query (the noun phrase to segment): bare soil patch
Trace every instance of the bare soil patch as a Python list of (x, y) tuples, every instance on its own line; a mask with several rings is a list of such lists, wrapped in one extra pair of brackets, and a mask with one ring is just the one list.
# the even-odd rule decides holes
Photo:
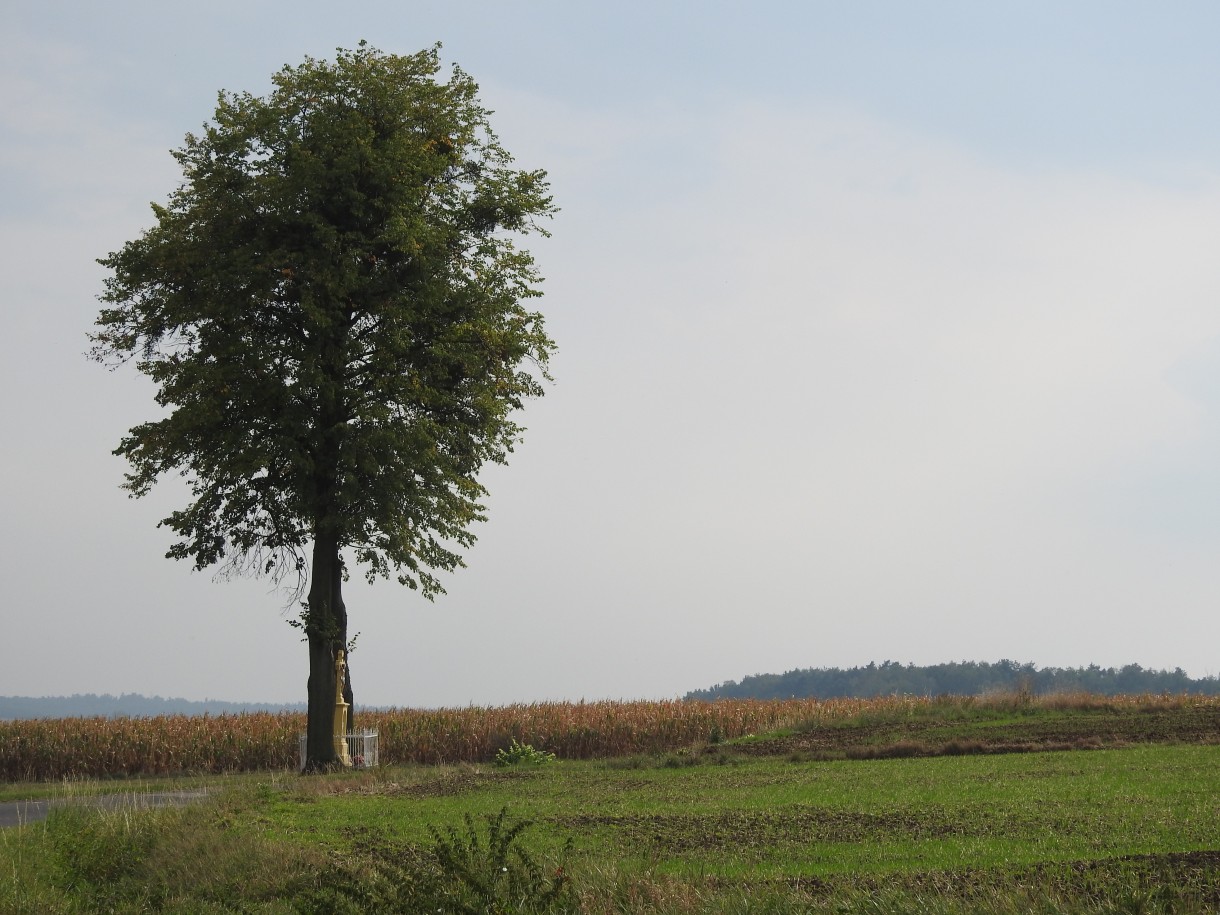
[(1168, 744), (1220, 744), (1220, 708), (1210, 707), (1182, 708), (1109, 709), (1063, 712), (1039, 710), (1013, 720), (948, 722), (935, 717), (914, 717), (906, 721), (820, 725), (789, 735), (734, 744), (733, 752), (759, 756), (789, 755), (809, 759), (861, 759), (1113, 748), (1145, 743)]

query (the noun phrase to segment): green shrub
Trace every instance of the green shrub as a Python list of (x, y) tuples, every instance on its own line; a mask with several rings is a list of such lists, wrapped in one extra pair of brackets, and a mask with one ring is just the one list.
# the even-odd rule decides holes
[[(506, 807), (496, 815), (487, 817), (487, 836), (484, 842), (469, 813), (465, 818), (465, 829), (460, 831), (452, 826), (443, 831), (429, 827), (434, 843), (432, 853), (439, 871), (436, 892), (441, 911), (478, 915), (506, 915), (510, 913), (544, 913), (570, 910), (574, 904), (568, 875), (563, 864), (545, 869), (517, 842), (520, 835), (531, 825), (530, 821), (510, 821)], [(571, 847), (570, 839), (564, 853), (564, 859)]]
[(514, 766), (528, 765), (532, 766), (548, 764), (554, 762), (556, 758), (554, 753), (537, 750), (528, 744), (522, 744), (512, 737), (509, 747), (498, 751), (495, 758), (495, 765), (504, 768)]

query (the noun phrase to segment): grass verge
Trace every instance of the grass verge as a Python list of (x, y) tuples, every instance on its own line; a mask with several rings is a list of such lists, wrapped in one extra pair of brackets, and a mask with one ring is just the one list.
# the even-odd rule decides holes
[(1096, 752), (809, 763), (743, 758), (673, 767), (662, 757), (635, 767), (575, 761), (519, 772), (478, 766), (402, 768), (307, 779), (285, 778), (236, 783), (198, 805), (168, 811), (57, 809), (47, 822), (0, 833), (0, 866), (19, 877), (0, 892), (0, 912), (55, 912), (639, 912), (1204, 912), (1220, 905), (1217, 803), (1220, 747), (1144, 747)]

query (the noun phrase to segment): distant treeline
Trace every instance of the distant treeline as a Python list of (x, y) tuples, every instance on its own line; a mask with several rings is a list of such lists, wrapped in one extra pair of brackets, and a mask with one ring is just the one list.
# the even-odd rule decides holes
[(177, 714), (198, 715), (236, 714), (269, 711), (301, 711), (305, 709), (305, 703), (285, 704), (247, 703), (206, 700), (199, 701), (175, 698), (149, 697), (137, 694), (109, 695), (75, 694), (71, 696), (51, 697), (22, 697), (0, 696), (0, 720), (85, 717), (146, 717)]
[(904, 665), (892, 661), (847, 669), (827, 668), (793, 670), (782, 674), (759, 674), (688, 693), (685, 699), (704, 700), (727, 698), (781, 699), (794, 698), (869, 698), (892, 695), (934, 696), (939, 695), (980, 695), (993, 692), (1025, 690), (1036, 694), (1086, 692), (1097, 695), (1184, 693), (1220, 695), (1220, 678), (1191, 679), (1180, 667), (1172, 671), (1145, 669), (1135, 663), (1119, 668), (1102, 668), (1096, 665), (1078, 668), (1035, 668), (1034, 664), (1003, 660), (996, 662), (954, 662), (928, 666)]

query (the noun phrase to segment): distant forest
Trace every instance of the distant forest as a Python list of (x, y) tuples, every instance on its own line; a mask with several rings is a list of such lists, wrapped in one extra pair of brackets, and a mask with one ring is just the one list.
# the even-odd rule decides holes
[(263, 711), (304, 711), (305, 703), (287, 704), (245, 703), (204, 700), (200, 701), (133, 694), (114, 695), (76, 694), (71, 696), (53, 697), (22, 697), (0, 696), (0, 720), (83, 717), (148, 717), (162, 715), (236, 714)]
[(1135, 663), (1119, 668), (1102, 668), (1096, 665), (1079, 668), (1035, 668), (1033, 664), (1004, 660), (996, 662), (956, 662), (927, 666), (904, 665), (892, 661), (847, 669), (827, 668), (793, 670), (782, 674), (759, 674), (685, 694), (688, 700), (711, 700), (723, 698), (777, 699), (794, 697), (833, 698), (866, 698), (894, 695), (934, 696), (939, 695), (981, 695), (993, 692), (1025, 690), (1038, 694), (1084, 692), (1098, 695), (1182, 693), (1220, 695), (1220, 678), (1191, 679), (1180, 667), (1172, 671), (1145, 669)]

